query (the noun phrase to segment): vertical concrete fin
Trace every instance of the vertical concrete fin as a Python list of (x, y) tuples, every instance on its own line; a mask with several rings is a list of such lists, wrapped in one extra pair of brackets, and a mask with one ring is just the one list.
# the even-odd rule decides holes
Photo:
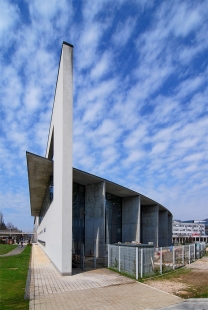
[(130, 242), (135, 241), (140, 242), (140, 196), (134, 196), (130, 197), (126, 197), (122, 199), (122, 242)]
[(46, 230), (47, 237), (45, 251), (59, 272), (63, 275), (70, 275), (72, 271), (72, 190), (73, 186), (72, 171), (72, 165), (73, 131), (72, 133), (73, 125), (73, 46), (65, 42), (63, 42), (55, 91), (54, 102), (49, 133), (48, 142), (46, 153), (46, 157), (50, 157), (53, 156), (54, 161), (53, 170), (54, 192), (53, 201), (48, 211), (41, 224), (40, 230)]
[(62, 52), (63, 82), (63, 94), (62, 127), (62, 190), (62, 256), (62, 274), (71, 274), (72, 270), (72, 197), (73, 179), (72, 169), (73, 161), (72, 157), (73, 151), (73, 97), (73, 46), (64, 42), (62, 48)]
[(168, 211), (166, 210), (162, 210), (160, 211), (159, 212), (159, 241), (158, 246), (160, 247), (164, 247), (168, 246), (169, 242), (168, 241)]
[(142, 243), (148, 244), (146, 243), (150, 242), (154, 242), (154, 246), (158, 246), (158, 232), (159, 212), (159, 207), (158, 205), (148, 206), (144, 205), (143, 207), (142, 205), (142, 217), (141, 215), (142, 221)]

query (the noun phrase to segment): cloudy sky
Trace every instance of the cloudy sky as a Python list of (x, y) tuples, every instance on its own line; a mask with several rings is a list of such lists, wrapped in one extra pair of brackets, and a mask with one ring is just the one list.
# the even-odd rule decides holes
[(137, 191), (157, 201), (169, 209), (177, 219), (203, 219), (208, 217), (208, 42), (207, 38), (208, 28), (207, 14), (208, 10), (208, 1), (194, 1), (108, 0), (104, 1), (90, 0), (38, 0), (34, 1), (0, 0), (0, 209), (3, 213), (5, 222), (11, 222), (20, 229), (32, 229), (33, 220), (30, 215), (30, 205), (25, 151), (29, 151), (44, 156), (45, 152), (62, 41), (66, 41), (74, 45), (74, 167), (105, 178)]

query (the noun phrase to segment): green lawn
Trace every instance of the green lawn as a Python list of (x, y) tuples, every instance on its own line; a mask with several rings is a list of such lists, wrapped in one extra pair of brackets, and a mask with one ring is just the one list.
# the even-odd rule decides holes
[(0, 255), (1, 255), (5, 254), (9, 252), (17, 247), (17, 245), (7, 244), (0, 244)]
[(25, 309), (29, 309), (29, 300), (24, 300), (24, 296), (27, 276), (30, 258), (31, 246), (27, 246), (22, 253), (18, 255), (5, 257), (0, 257), (0, 309), (3, 310), (7, 309), (12, 310), (19, 309), (23, 310)]
[[(162, 274), (164, 275), (159, 275), (151, 277), (151, 280), (156, 280), (154, 281), (161, 280), (168, 280), (172, 279), (177, 278), (180, 276), (188, 274), (193, 270), (189, 268), (178, 268), (173, 271), (169, 271), (169, 272)], [(145, 279), (143, 280), (148, 280), (148, 277)]]

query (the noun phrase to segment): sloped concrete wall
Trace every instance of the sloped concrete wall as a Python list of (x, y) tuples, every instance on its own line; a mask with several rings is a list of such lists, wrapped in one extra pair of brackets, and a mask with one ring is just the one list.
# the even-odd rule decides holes
[(159, 247), (163, 247), (168, 246), (168, 211), (159, 211), (159, 238), (158, 245)]
[(146, 244), (149, 242), (154, 242), (154, 246), (158, 246), (158, 230), (159, 218), (158, 205), (154, 205), (156, 206), (142, 206), (141, 211), (142, 212), (141, 216), (142, 224), (141, 222), (142, 232), (142, 238), (141, 242), (145, 244)]
[(140, 242), (140, 198), (139, 196), (135, 196), (133, 197), (126, 197), (122, 199), (122, 242), (130, 242), (135, 241)]
[(96, 244), (97, 254), (96, 252), (97, 257), (101, 257), (104, 255), (105, 235), (105, 182), (102, 182), (94, 184), (85, 186), (85, 255), (93, 255), (94, 251), (94, 244)]

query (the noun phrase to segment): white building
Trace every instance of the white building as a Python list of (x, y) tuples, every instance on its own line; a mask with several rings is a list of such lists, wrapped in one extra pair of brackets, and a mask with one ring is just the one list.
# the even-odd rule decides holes
[(154, 200), (134, 191), (89, 173), (73, 168), (72, 152), (73, 108), (73, 46), (64, 42), (62, 48), (50, 125), (45, 157), (26, 152), (27, 161), (31, 211), (31, 215), (35, 217), (35, 227), (37, 227), (37, 240), (61, 275), (72, 275), (72, 260), (80, 256), (84, 245), (86, 255), (100, 257), (105, 256), (106, 245), (110, 243), (135, 241), (143, 243), (153, 242), (155, 246), (169, 246), (172, 242), (172, 215), (170, 211)]
[(195, 242), (207, 242), (207, 237), (205, 234), (205, 224), (204, 224), (197, 222), (195, 223), (182, 221), (178, 220), (174, 220), (173, 223), (173, 242), (176, 243)]

